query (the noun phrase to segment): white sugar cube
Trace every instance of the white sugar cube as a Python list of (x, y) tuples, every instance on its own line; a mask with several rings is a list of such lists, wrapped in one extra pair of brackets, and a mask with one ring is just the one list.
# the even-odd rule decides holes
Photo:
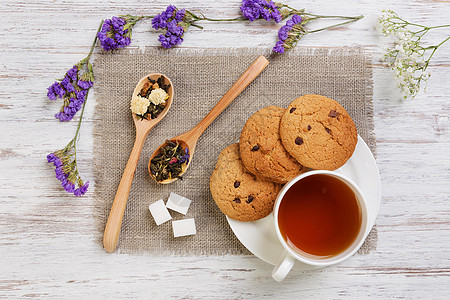
[(193, 218), (189, 218), (191, 219), (186, 219), (175, 221), (172, 222), (173, 231), (174, 233), (174, 237), (178, 237), (190, 235), (195, 235), (196, 231), (195, 222)]
[(165, 205), (163, 200), (161, 199), (149, 205), (149, 209), (155, 221), (158, 226), (163, 223), (167, 221), (172, 219)]
[(188, 210), (191, 203), (191, 200), (188, 199), (172, 192), (171, 192), (168, 200), (166, 204), (166, 207), (172, 210), (180, 213), (184, 215), (186, 214)]

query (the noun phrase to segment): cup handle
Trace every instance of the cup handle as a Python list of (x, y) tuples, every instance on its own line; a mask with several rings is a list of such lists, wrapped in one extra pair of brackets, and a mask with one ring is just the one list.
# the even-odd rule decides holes
[(291, 255), (290, 255), (285, 249), (283, 253), (282, 253), (274, 267), (272, 274), (273, 279), (279, 282), (281, 282), (287, 275), (294, 265), (295, 263), (295, 258)]

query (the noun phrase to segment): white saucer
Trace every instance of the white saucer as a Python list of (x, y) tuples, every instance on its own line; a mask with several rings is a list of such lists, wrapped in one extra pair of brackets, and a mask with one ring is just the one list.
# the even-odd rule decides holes
[[(353, 156), (348, 160), (346, 164), (336, 171), (339, 172), (353, 180), (359, 187), (367, 200), (367, 206), (369, 213), (368, 223), (372, 229), (377, 216), (381, 200), (380, 179), (378, 168), (375, 160), (369, 148), (362, 138), (358, 136), (358, 141)], [(259, 258), (268, 263), (274, 265), (282, 253), (283, 248), (277, 237), (274, 226), (273, 214), (272, 213), (266, 217), (257, 221), (249, 222), (240, 222), (227, 217), (228, 222), (235, 235), (246, 248)], [(314, 269), (315, 267), (307, 265), (297, 261), (294, 268), (299, 269)], [(369, 230), (366, 235), (370, 232)]]

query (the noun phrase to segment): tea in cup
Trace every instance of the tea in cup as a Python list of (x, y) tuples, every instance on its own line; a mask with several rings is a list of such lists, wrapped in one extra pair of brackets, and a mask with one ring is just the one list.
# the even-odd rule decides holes
[(298, 176), (285, 185), (277, 197), (274, 207), (274, 223), (277, 235), (285, 250), (274, 268), (272, 275), (275, 280), (280, 281), (284, 279), (294, 265), (295, 259), (312, 266), (326, 266), (338, 263), (354, 254), (362, 245), (369, 230), (367, 209), (363, 195), (359, 188), (353, 181), (341, 174), (333, 171), (318, 170), (305, 173)]

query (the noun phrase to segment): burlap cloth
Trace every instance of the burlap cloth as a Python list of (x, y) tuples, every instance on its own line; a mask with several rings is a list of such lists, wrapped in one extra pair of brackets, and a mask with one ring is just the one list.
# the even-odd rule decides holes
[[(134, 142), (135, 132), (130, 110), (130, 99), (136, 84), (143, 76), (153, 72), (163, 73), (172, 80), (175, 92), (173, 104), (166, 117), (150, 132), (143, 149), (129, 196), (117, 250), (123, 253), (149, 253), (159, 255), (194, 255), (249, 254), (248, 250), (237, 240), (223, 215), (214, 203), (209, 190), (209, 179), (221, 150), (238, 140), (245, 121), (257, 110), (270, 105), (285, 107), (298, 96), (310, 93), (321, 94), (335, 99), (346, 108), (357, 125), (358, 133), (374, 152), (375, 144), (373, 134), (371, 68), (367, 58), (360, 49), (301, 49), (278, 56), (269, 55), (267, 49), (257, 49), (165, 50), (150, 49), (144, 52), (121, 52), (97, 55), (95, 62), (95, 96), (97, 100), (95, 128), (94, 156), (95, 166), (95, 217), (98, 221), (100, 242), (113, 199)], [(264, 53), (271, 63), (230, 105), (211, 125), (200, 138), (191, 166), (183, 179), (168, 185), (158, 185), (149, 177), (147, 166), (150, 155), (165, 139), (173, 137), (195, 126), (209, 111), (259, 55)], [(171, 191), (193, 200), (186, 216), (171, 211), (173, 219), (195, 218), (197, 235), (174, 239), (170, 221), (157, 227), (148, 209), (149, 204), (160, 199), (167, 200)], [(360, 253), (368, 252), (376, 247), (377, 234), (373, 229)]]

